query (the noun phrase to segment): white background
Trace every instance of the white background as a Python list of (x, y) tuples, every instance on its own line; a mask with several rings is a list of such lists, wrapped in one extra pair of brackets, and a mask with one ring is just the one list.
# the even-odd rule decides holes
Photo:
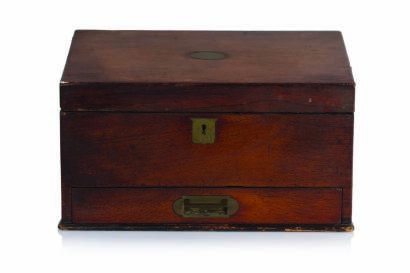
[[(406, 1), (330, 1), (221, 1), (102, 1), (18, 1), (2, 2), (0, 8), (0, 169), (0, 272), (272, 272), (409, 272), (410, 216), (409, 196), (410, 190), (410, 130), (409, 11)], [(285, 30), (342, 30), (357, 85), (355, 127), (354, 178), (354, 233), (232, 233), (164, 232), (59, 232), (56, 227), (60, 217), (59, 166), (59, 122), (58, 85), (73, 32), (78, 28), (93, 29), (118, 29)]]

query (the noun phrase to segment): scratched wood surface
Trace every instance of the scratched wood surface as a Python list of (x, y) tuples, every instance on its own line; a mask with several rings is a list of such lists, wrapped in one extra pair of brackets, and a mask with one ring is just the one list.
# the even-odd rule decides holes
[[(61, 114), (62, 178), (65, 186), (92, 187), (185, 186), (201, 187), (218, 186), (276, 187), (342, 187), (351, 185), (352, 145), (353, 117), (349, 114), (332, 115), (264, 114), (205, 114), (150, 114), (102, 112), (72, 112)], [(194, 117), (217, 118), (215, 144), (192, 144), (192, 121)]]
[[(325, 32), (309, 31), (278, 32), (204, 31), (91, 31), (83, 30), (75, 32), (60, 86), (61, 108), (66, 111), (80, 111), (101, 110), (108, 111), (169, 112), (310, 112), (354, 112), (354, 83), (341, 32), (329, 31)], [(220, 51), (226, 53), (226, 58), (221, 60), (200, 60), (191, 58), (189, 53), (197, 50)]]
[(313, 113), (350, 113), (354, 111), (354, 86), (323, 85), (301, 86), (295, 85), (291, 86), (275, 85), (240, 85), (202, 84), (173, 86), (156, 84), (110, 84), (67, 85), (62, 85), (60, 94), (61, 108), (65, 111), (122, 111), (147, 112), (249, 112), (276, 113), (280, 112)]
[[(85, 223), (168, 223), (243, 223), (248, 224), (255, 223), (264, 224), (262, 223), (279, 224), (283, 223), (294, 224), (338, 224), (341, 220), (341, 200), (342, 194), (341, 190), (335, 188), (297, 189), (288, 188), (276, 189), (267, 188), (263, 189), (232, 189), (210, 188), (201, 189), (193, 188), (73, 188), (72, 202), (73, 210), (73, 222), (78, 224)], [(239, 202), (240, 207), (236, 214), (228, 218), (183, 218), (173, 212), (173, 202), (184, 195), (229, 195)]]
[[(138, 83), (243, 83), (272, 83), (276, 84), (309, 83), (352, 85), (353, 79), (341, 32), (333, 31), (181, 31), (113, 31), (81, 30), (75, 32), (63, 76), (62, 81), (69, 84), (88, 83), (92, 82), (97, 83), (129, 82)], [(227, 58), (220, 60), (200, 60), (191, 58), (190, 53), (196, 51), (214, 51), (226, 53)]]
[[(282, 224), (317, 229), (351, 230), (352, 192), (353, 118), (354, 114), (355, 84), (341, 33), (333, 31), (259, 32), (227, 31), (104, 31), (84, 30), (75, 32), (60, 85), (61, 127), (62, 225), (72, 228), (93, 228), (93, 222), (100, 228), (112, 220), (118, 229), (128, 227), (126, 221), (142, 224), (138, 228), (144, 228), (144, 220), (153, 228), (159, 228), (166, 220), (173, 224), (172, 229), (201, 228), (200, 225), (185, 226), (169, 214), (170, 201), (164, 192), (169, 192), (174, 197), (191, 187), (189, 192), (234, 194), (245, 204), (242, 211), (227, 229), (264, 229), (287, 230)], [(193, 144), (191, 138), (191, 118), (217, 118), (215, 143), (210, 145)], [(200, 60), (191, 58), (190, 53), (201, 50), (223, 52), (226, 58), (219, 60)], [(158, 206), (147, 216), (138, 211), (136, 200), (145, 200), (138, 208), (148, 208), (149, 198), (159, 200)], [(202, 225), (203, 229), (225, 229), (226, 223), (219, 219), (216, 227)], [(250, 215), (257, 209), (261, 212), (255, 216)], [(159, 216), (153, 223), (154, 214)]]

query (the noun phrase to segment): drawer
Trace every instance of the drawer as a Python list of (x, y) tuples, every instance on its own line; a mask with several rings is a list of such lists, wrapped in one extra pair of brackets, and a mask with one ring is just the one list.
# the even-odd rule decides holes
[[(336, 188), (201, 188), (72, 188), (72, 223), (77, 224), (158, 224), (201, 223), (254, 224), (339, 224), (341, 220), (342, 189)], [(189, 200), (182, 207), (181, 200)], [(235, 206), (229, 206), (233, 202)]]
[[(138, 187), (144, 186), (155, 187), (206, 187), (238, 186), (251, 187), (338, 187), (349, 186), (351, 182), (353, 119), (352, 114), (247, 114), (165, 113), (61, 112), (61, 129), (62, 179), (65, 187)], [(193, 122), (195, 118), (215, 119), (214, 144), (202, 144), (194, 143), (192, 138)]]

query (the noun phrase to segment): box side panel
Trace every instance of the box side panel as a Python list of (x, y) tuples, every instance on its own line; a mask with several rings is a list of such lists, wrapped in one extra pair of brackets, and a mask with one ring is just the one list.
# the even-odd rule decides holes
[(71, 180), (67, 177), (65, 169), (66, 165), (64, 161), (66, 157), (66, 149), (63, 148), (66, 147), (65, 139), (67, 138), (63, 135), (66, 133), (64, 129), (65, 128), (64, 124), (64, 120), (63, 116), (66, 114), (64, 112), (60, 112), (60, 142), (61, 160), (60, 158), (61, 166), (61, 223), (70, 223), (72, 219), (71, 210), (71, 189), (69, 181)]
[(342, 223), (349, 224), (353, 223), (352, 222), (352, 187), (346, 187), (344, 188), (343, 189), (343, 198), (342, 217)]

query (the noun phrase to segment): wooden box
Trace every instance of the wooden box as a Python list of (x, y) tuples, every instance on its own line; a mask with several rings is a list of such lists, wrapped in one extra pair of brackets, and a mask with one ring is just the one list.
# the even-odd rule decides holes
[(351, 231), (353, 122), (355, 85), (341, 33), (315, 31), (309, 32), (157, 31), (106, 31), (83, 30), (75, 32), (60, 86), (61, 124), (62, 217), (60, 229), (126, 230), (294, 230)]

